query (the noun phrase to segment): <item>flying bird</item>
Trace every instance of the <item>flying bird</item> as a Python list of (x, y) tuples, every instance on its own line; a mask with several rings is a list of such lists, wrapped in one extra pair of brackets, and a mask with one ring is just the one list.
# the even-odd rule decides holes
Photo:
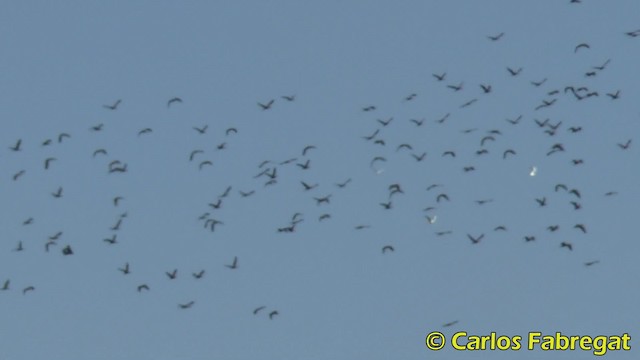
[(394, 247), (391, 246), (391, 245), (387, 245), (382, 248), (382, 252), (383, 254), (387, 252), (388, 251), (394, 252), (395, 251)]
[(130, 273), (130, 269), (128, 261), (127, 264), (126, 262), (124, 268), (118, 268), (118, 270), (122, 272), (125, 276), (126, 275)]
[(165, 273), (169, 279), (173, 280), (176, 279), (177, 275), (177, 269), (175, 269), (171, 272), (165, 272)]
[(488, 36), (486, 37), (492, 41), (497, 41), (501, 39), (504, 35), (504, 32), (502, 32), (494, 36)]
[(195, 301), (190, 301), (190, 302), (183, 304), (178, 304), (179, 308), (182, 309), (188, 309), (192, 307), (195, 303)]
[(577, 45), (574, 50), (574, 53), (578, 53), (576, 52), (581, 48), (585, 48), (589, 49), (591, 47), (586, 43), (580, 43), (582, 44)]
[(275, 100), (273, 99), (264, 104), (263, 104), (259, 102), (257, 104), (261, 107), (263, 111), (266, 110), (270, 109), (273, 104)]
[(181, 98), (177, 97), (175, 97), (167, 101), (167, 107), (169, 107), (174, 103), (181, 103), (183, 102)]
[(121, 99), (117, 99), (112, 105), (103, 105), (104, 108), (111, 110), (116, 110), (117, 108), (120, 104), (122, 100)]
[(238, 258), (239, 257), (235, 256), (232, 264), (230, 265), (226, 265), (224, 266), (230, 269), (236, 269), (238, 265)]
[(472, 244), (477, 244), (481, 241), (484, 236), (484, 234), (481, 234), (481, 235), (477, 237), (473, 237), (472, 235), (468, 234), (467, 235), (470, 241), (471, 239)]

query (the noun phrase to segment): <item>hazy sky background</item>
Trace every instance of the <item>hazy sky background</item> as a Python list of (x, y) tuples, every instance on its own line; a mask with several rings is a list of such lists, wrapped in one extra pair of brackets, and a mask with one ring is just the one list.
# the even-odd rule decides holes
[[(640, 29), (638, 1), (500, 1), (324, 1), (320, 2), (266, 1), (208, 2), (157, 1), (115, 2), (88, 1), (4, 3), (0, 16), (0, 227), (0, 287), (9, 278), (9, 290), (0, 291), (0, 359), (558, 359), (590, 359), (592, 352), (457, 352), (448, 347), (435, 354), (423, 345), (428, 332), (522, 335), (535, 331), (573, 335), (632, 335), (632, 352), (607, 352), (606, 359), (638, 358), (640, 245), (634, 228), (640, 198), (638, 161), (640, 40), (624, 34)], [(600, 94), (580, 101), (564, 88), (585, 86)], [(268, 177), (253, 178), (265, 168), (277, 168), (276, 184), (265, 186)], [(549, 118), (550, 125), (563, 122), (552, 137), (534, 123)], [(297, 211), (303, 214), (293, 233), (279, 233)], [(205, 214), (223, 222), (211, 233), (198, 218)], [(391, 184), (400, 184), (404, 193), (392, 196), (392, 209), (384, 210)], [(109, 173), (109, 161), (127, 163), (126, 173)], [(554, 188), (559, 182), (579, 191), (582, 198)], [(384, 145), (362, 139), (378, 130)], [(209, 207), (231, 185), (220, 209)], [(47, 253), (47, 237), (63, 233)], [(110, 229), (125, 211), (127, 215), (117, 232)], [(331, 195), (330, 204), (317, 205), (314, 198)], [(276, 100), (268, 111), (257, 106), (272, 99)], [(164, 273), (178, 268), (177, 278), (171, 281)], [(507, 67), (524, 69), (518, 76), (510, 76)], [(565, 151), (546, 155), (557, 142)], [(75, 253), (65, 257), (60, 251), (69, 244)], [(116, 234), (118, 242), (112, 246), (102, 240)], [(305, 192), (300, 180), (319, 187)], [(492, 92), (484, 94), (479, 84), (491, 84)], [(535, 111), (543, 99), (555, 104)], [(439, 83), (432, 75), (446, 72), (446, 79)], [(480, 142), (493, 129), (495, 141)], [(136, 292), (140, 284), (148, 284), (150, 292)], [(115, 111), (102, 107), (123, 100)], [(167, 101), (175, 96), (184, 101), (167, 106)], [(544, 197), (548, 204), (541, 208), (534, 199)], [(467, 235), (485, 237), (473, 245)], [(117, 271), (129, 262), (131, 274)], [(410, 156), (428, 153), (421, 163)], [(560, 247), (561, 242), (572, 243), (573, 251)], [(238, 256), (238, 269), (226, 268)], [(621, 91), (616, 101), (604, 94)], [(204, 135), (192, 128), (209, 125)], [(116, 207), (111, 200), (118, 195), (124, 198)], [(505, 32), (498, 42), (486, 38)], [(523, 116), (515, 126), (505, 120)], [(198, 281), (190, 274), (205, 269)], [(109, 154), (91, 156), (100, 147)], [(444, 192), (451, 201), (435, 201)], [(387, 159), (369, 166), (377, 155)], [(334, 184), (352, 179), (344, 189)], [(194, 300), (189, 310), (177, 306)], [(456, 158), (441, 155), (446, 151), (455, 151)], [(301, 155), (306, 144), (317, 147)], [(457, 93), (446, 86), (462, 84)], [(573, 227), (584, 223), (587, 234)], [(189, 161), (192, 150), (204, 150)], [(42, 164), (55, 156), (47, 171)], [(62, 186), (63, 197), (51, 196)], [(10, 150), (20, 138), (20, 151)], [(517, 154), (503, 159), (508, 148)], [(530, 84), (547, 78), (540, 88)], [(377, 121), (393, 118), (387, 127)], [(627, 150), (618, 147), (633, 138)], [(424, 216), (438, 216), (431, 225)], [(387, 244), (396, 251), (381, 253)], [(610, 59), (604, 70), (593, 70)], [(22, 240), (24, 251), (13, 251)], [(404, 142), (413, 148), (396, 150)], [(298, 167), (309, 158), (310, 168)], [(280, 97), (295, 95), (293, 103)], [(424, 119), (422, 127), (409, 121)], [(475, 200), (494, 200), (481, 206)]]

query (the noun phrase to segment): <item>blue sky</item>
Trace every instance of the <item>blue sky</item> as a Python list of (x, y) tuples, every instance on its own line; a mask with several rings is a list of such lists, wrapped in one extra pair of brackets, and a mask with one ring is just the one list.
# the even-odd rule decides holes
[[(1, 359), (256, 359), (427, 359), (587, 359), (591, 352), (457, 352), (448, 347), (436, 354), (425, 348), (424, 339), (429, 332), (522, 335), (535, 331), (596, 336), (631, 334), (631, 352), (607, 352), (607, 359), (636, 359), (640, 292), (637, 288), (639, 246), (633, 229), (638, 198), (639, 83), (633, 77), (640, 51), (640, 40), (624, 33), (639, 30), (639, 3), (629, 0), (612, 3), (584, 0), (580, 4), (550, 0), (522, 2), (504, 1), (304, 2), (281, 1), (203, 2), (144, 1), (132, 2), (25, 2), (4, 4), (0, 17), (0, 145), (0, 223), (4, 229), (0, 257), (0, 286), (10, 279), (9, 290), (0, 291)], [(599, 94), (579, 101), (566, 87), (585, 87)], [(109, 173), (110, 161), (127, 163), (126, 173)], [(223, 221), (211, 233), (199, 216)], [(278, 232), (299, 212), (294, 233)], [(276, 184), (256, 174), (276, 167)], [(393, 183), (404, 191), (391, 197), (392, 209), (384, 210)], [(559, 183), (580, 191), (580, 198), (555, 187)], [(231, 186), (219, 209), (209, 207)], [(562, 144), (565, 151), (546, 156), (554, 144)], [(59, 237), (46, 253), (48, 238), (61, 231)], [(330, 204), (316, 204), (315, 199), (329, 195)], [(68, 257), (60, 252), (67, 244), (75, 253)], [(541, 103), (555, 99), (553, 105), (535, 110)], [(121, 98), (116, 111), (104, 108)], [(473, 245), (467, 235), (485, 237)], [(318, 187), (305, 192), (301, 181)], [(128, 276), (117, 270), (130, 263)], [(410, 155), (428, 154), (419, 163)], [(125, 212), (119, 230), (111, 229)], [(179, 269), (173, 281), (164, 274)], [(512, 77), (506, 67), (523, 71)], [(435, 201), (444, 192), (451, 201)], [(237, 256), (238, 268), (226, 268)], [(116, 235), (116, 245), (102, 241)], [(486, 37), (505, 33), (497, 42)], [(479, 84), (492, 85), (486, 95)], [(380, 130), (370, 142), (362, 138)], [(432, 74), (447, 74), (440, 83)], [(268, 111), (259, 107), (274, 99)], [(50, 195), (63, 187), (60, 199)], [(195, 301), (189, 310), (177, 306)], [(205, 269), (201, 280), (191, 275)], [(108, 154), (92, 156), (101, 147)], [(352, 179), (343, 189), (334, 185)], [(193, 129), (208, 126), (204, 135)], [(584, 223), (587, 233), (573, 227)], [(547, 79), (539, 88), (530, 83)], [(150, 291), (135, 291), (143, 283)], [(516, 154), (503, 159), (508, 148)], [(20, 139), (20, 151), (11, 150)]]

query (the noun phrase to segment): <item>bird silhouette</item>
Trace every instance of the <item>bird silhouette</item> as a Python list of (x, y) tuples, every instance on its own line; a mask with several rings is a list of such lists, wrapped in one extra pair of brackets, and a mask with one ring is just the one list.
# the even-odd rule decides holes
[(235, 256), (233, 261), (231, 265), (226, 265), (224, 266), (230, 269), (236, 269), (238, 266), (238, 258), (239, 257)]
[(182, 99), (178, 97), (174, 97), (167, 101), (167, 106), (168, 108), (171, 107), (172, 104), (177, 103), (182, 103), (183, 101)]
[(174, 271), (169, 272), (165, 272), (166, 276), (170, 279), (172, 280), (176, 279), (177, 275), (177, 269), (172, 270)]
[(111, 110), (116, 110), (122, 101), (121, 99), (117, 99), (112, 105), (103, 105), (104, 108)]
[(261, 107), (263, 111), (265, 110), (269, 110), (272, 106), (275, 100), (272, 99), (265, 104), (259, 103), (260, 102), (256, 103)]

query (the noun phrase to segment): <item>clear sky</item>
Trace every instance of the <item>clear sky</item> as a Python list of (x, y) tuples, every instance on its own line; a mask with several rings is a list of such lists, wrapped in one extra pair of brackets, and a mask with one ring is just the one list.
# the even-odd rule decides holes
[[(591, 351), (455, 351), (448, 345), (437, 354), (425, 347), (425, 336), (432, 331), (524, 336), (531, 331), (593, 336), (630, 334), (632, 351), (608, 351), (606, 359), (638, 359), (640, 289), (638, 285), (640, 244), (634, 227), (638, 209), (640, 109), (637, 69), (640, 50), (640, 31), (638, 1), (491, 1), (119, 1), (5, 2), (0, 13), (0, 220), (1, 229), (0, 290), (0, 359), (591, 359)], [(295, 221), (294, 232), (278, 232)], [(74, 254), (65, 256), (61, 250), (68, 245)]]

